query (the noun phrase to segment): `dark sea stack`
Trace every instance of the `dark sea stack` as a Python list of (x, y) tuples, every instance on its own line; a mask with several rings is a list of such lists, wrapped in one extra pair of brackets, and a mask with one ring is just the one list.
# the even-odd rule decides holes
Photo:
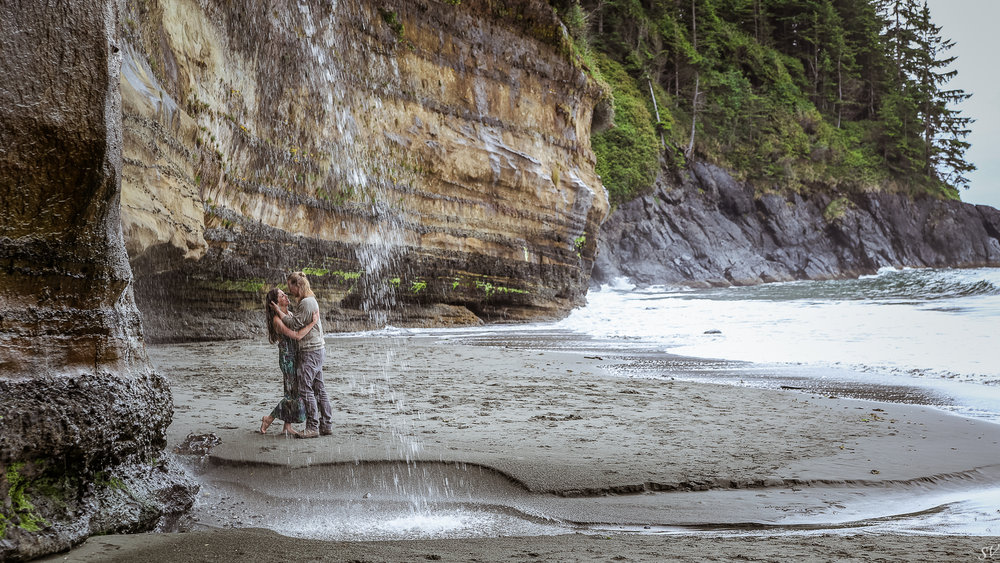
[(0, 5), (0, 206), (0, 560), (22, 560), (65, 549), (92, 534), (152, 529), (165, 515), (178, 514), (191, 505), (194, 490), (184, 474), (163, 454), (164, 432), (171, 419), (171, 395), (164, 379), (153, 372), (144, 351), (139, 313), (133, 299), (132, 278), (121, 232), (119, 205), (122, 137), (119, 80), (121, 55), (117, 30), (119, 3), (106, 0), (85, 0), (70, 2), (5, 2)]
[(867, 193), (838, 196), (823, 192), (810, 195), (759, 194), (718, 167), (696, 162), (682, 183), (660, 178), (651, 194), (621, 205), (602, 226), (598, 253), (593, 272), (594, 282), (603, 283), (622, 275), (641, 285), (727, 286), (807, 279), (835, 279), (875, 273), (882, 267), (967, 267), (1000, 266), (1000, 211), (990, 207), (928, 197), (913, 199), (903, 194)]

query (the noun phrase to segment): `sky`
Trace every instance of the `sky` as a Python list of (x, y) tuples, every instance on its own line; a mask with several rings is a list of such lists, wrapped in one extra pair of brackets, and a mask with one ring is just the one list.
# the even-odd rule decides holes
[(996, 25), (1000, 20), (1000, 0), (927, 0), (933, 22), (942, 27), (941, 36), (952, 41), (956, 44), (945, 56), (956, 56), (955, 67), (959, 74), (944, 86), (949, 89), (960, 89), (972, 94), (971, 98), (961, 104), (962, 115), (976, 120), (971, 126), (972, 132), (967, 139), (972, 145), (965, 157), (979, 168), (969, 175), (969, 189), (961, 189), (960, 196), (963, 201), (1000, 208), (1000, 73), (1000, 59), (996, 47), (1000, 30)]

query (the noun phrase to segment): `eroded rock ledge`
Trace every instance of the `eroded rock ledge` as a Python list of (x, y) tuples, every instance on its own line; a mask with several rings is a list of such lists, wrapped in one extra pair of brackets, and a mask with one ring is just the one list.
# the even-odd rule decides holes
[(609, 209), (605, 192), (595, 173), (590, 138), (594, 107), (603, 93), (573, 61), (567, 37), (551, 6), (540, 0), (391, 1), (351, 0), (265, 4), (247, 1), (152, 0), (129, 3), (122, 84), (125, 132), (122, 209), (123, 227), (149, 339), (160, 341), (240, 337), (259, 330), (262, 292), (292, 269), (311, 273), (331, 330), (351, 330), (387, 322), (399, 325), (467, 323), (559, 317), (581, 302), (587, 286), (599, 228)]
[(875, 273), (882, 267), (971, 267), (1000, 265), (1000, 211), (994, 208), (928, 198), (915, 201), (901, 194), (874, 193), (843, 196), (820, 194), (809, 197), (769, 194), (756, 196), (750, 187), (735, 181), (723, 170), (707, 164), (695, 164), (687, 178), (677, 186), (661, 178), (652, 194), (620, 206), (602, 227), (599, 254), (593, 273), (594, 281), (603, 283), (622, 275), (641, 285), (727, 286), (802, 279), (835, 279)]
[(0, 172), (0, 561), (22, 560), (69, 548), (92, 534), (143, 531), (189, 508), (193, 501), (194, 486), (163, 450), (173, 404), (165, 379), (153, 372), (146, 355), (119, 218), (121, 120), (118, 75), (121, 60), (117, 30), (118, 4), (112, 0), (83, 0), (55, 5), (31, 2), (0, 3)]

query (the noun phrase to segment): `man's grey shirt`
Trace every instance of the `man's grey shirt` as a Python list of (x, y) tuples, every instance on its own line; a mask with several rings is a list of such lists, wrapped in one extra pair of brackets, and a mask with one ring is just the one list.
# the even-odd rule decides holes
[[(314, 296), (303, 298), (298, 304), (293, 305), (291, 313), (282, 318), (284, 323), (291, 329), (297, 331), (311, 322), (313, 313), (319, 311), (318, 303)], [(325, 348), (321, 317), (310, 331), (300, 340), (298, 347), (299, 351), (311, 351)]]

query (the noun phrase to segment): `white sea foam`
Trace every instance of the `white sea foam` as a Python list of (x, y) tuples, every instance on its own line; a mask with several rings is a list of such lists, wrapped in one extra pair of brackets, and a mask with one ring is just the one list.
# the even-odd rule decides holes
[(688, 356), (767, 363), (789, 363), (848, 367), (876, 373), (905, 374), (917, 378), (953, 379), (990, 385), (1000, 382), (1000, 336), (995, 329), (1000, 319), (1000, 269), (881, 271), (878, 275), (858, 280), (772, 284), (765, 286), (703, 290), (680, 290), (669, 288), (621, 289), (622, 283), (590, 292), (587, 305), (554, 326), (600, 338), (640, 340), (654, 344), (671, 353)]

